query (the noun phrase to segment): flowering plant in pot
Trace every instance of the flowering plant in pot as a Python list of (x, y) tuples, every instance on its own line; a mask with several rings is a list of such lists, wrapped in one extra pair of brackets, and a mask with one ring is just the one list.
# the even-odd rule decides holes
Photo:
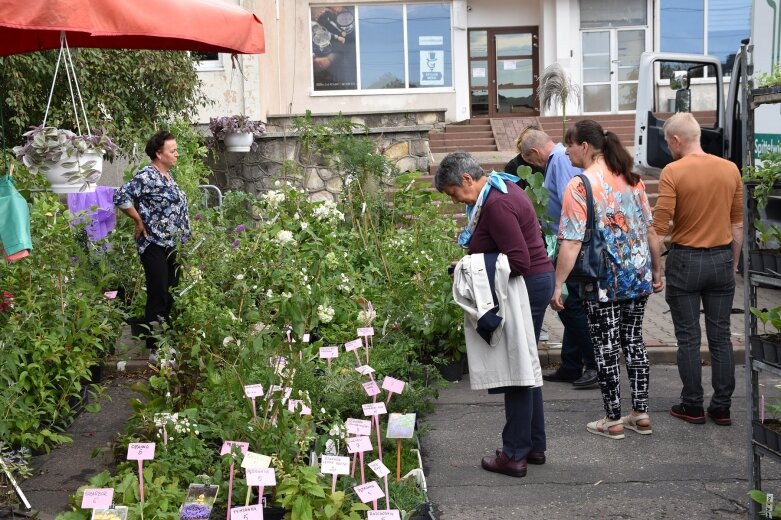
[(223, 140), (228, 151), (254, 151), (258, 148), (254, 139), (263, 135), (266, 130), (265, 125), (261, 122), (251, 120), (247, 115), (230, 115), (210, 119), (209, 128), (214, 137), (211, 144), (214, 149), (218, 141)]
[(23, 134), (26, 139), (24, 145), (14, 147), (13, 152), (23, 163), (32, 174), (41, 174), (47, 176), (55, 193), (64, 193), (94, 190), (95, 184), (102, 174), (103, 153), (113, 153), (118, 148), (104, 131), (88, 135), (78, 135), (69, 130), (40, 125)]

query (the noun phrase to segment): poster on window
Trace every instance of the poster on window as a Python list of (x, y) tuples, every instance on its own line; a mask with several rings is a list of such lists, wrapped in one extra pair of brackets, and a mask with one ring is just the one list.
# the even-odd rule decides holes
[(314, 91), (347, 90), (357, 90), (357, 71), (355, 33), (355, 6), (328, 6), (326, 7), (312, 7), (311, 12), (312, 46), (314, 87)]
[(427, 51), (420, 51), (420, 86), (444, 86), (444, 50), (429, 50)]

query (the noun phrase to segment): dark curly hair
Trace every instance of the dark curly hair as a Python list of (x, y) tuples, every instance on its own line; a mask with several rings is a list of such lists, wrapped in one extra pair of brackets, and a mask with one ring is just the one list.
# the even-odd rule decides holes
[(163, 147), (166, 141), (175, 139), (175, 136), (166, 130), (160, 130), (150, 138), (145, 147), (145, 152), (153, 162), (157, 158), (156, 155)]

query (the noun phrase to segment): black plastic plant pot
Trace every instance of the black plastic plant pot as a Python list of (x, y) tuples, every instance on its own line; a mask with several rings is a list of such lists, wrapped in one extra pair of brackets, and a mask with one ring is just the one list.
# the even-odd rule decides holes
[(463, 359), (459, 360), (452, 360), (443, 364), (437, 363), (435, 365), (444, 379), (450, 382), (453, 382), (462, 380), (464, 373), (464, 366)]

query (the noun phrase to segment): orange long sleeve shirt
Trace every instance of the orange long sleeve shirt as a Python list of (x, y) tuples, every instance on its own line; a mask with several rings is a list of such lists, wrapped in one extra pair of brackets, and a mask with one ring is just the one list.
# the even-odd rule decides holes
[(734, 163), (710, 154), (686, 156), (667, 165), (662, 171), (659, 184), (659, 193), (654, 212), (654, 228), (659, 237), (666, 237), (672, 220), (672, 242), (684, 246), (699, 248), (706, 248), (728, 245), (732, 242), (731, 224), (743, 224), (743, 186), (739, 171)]

